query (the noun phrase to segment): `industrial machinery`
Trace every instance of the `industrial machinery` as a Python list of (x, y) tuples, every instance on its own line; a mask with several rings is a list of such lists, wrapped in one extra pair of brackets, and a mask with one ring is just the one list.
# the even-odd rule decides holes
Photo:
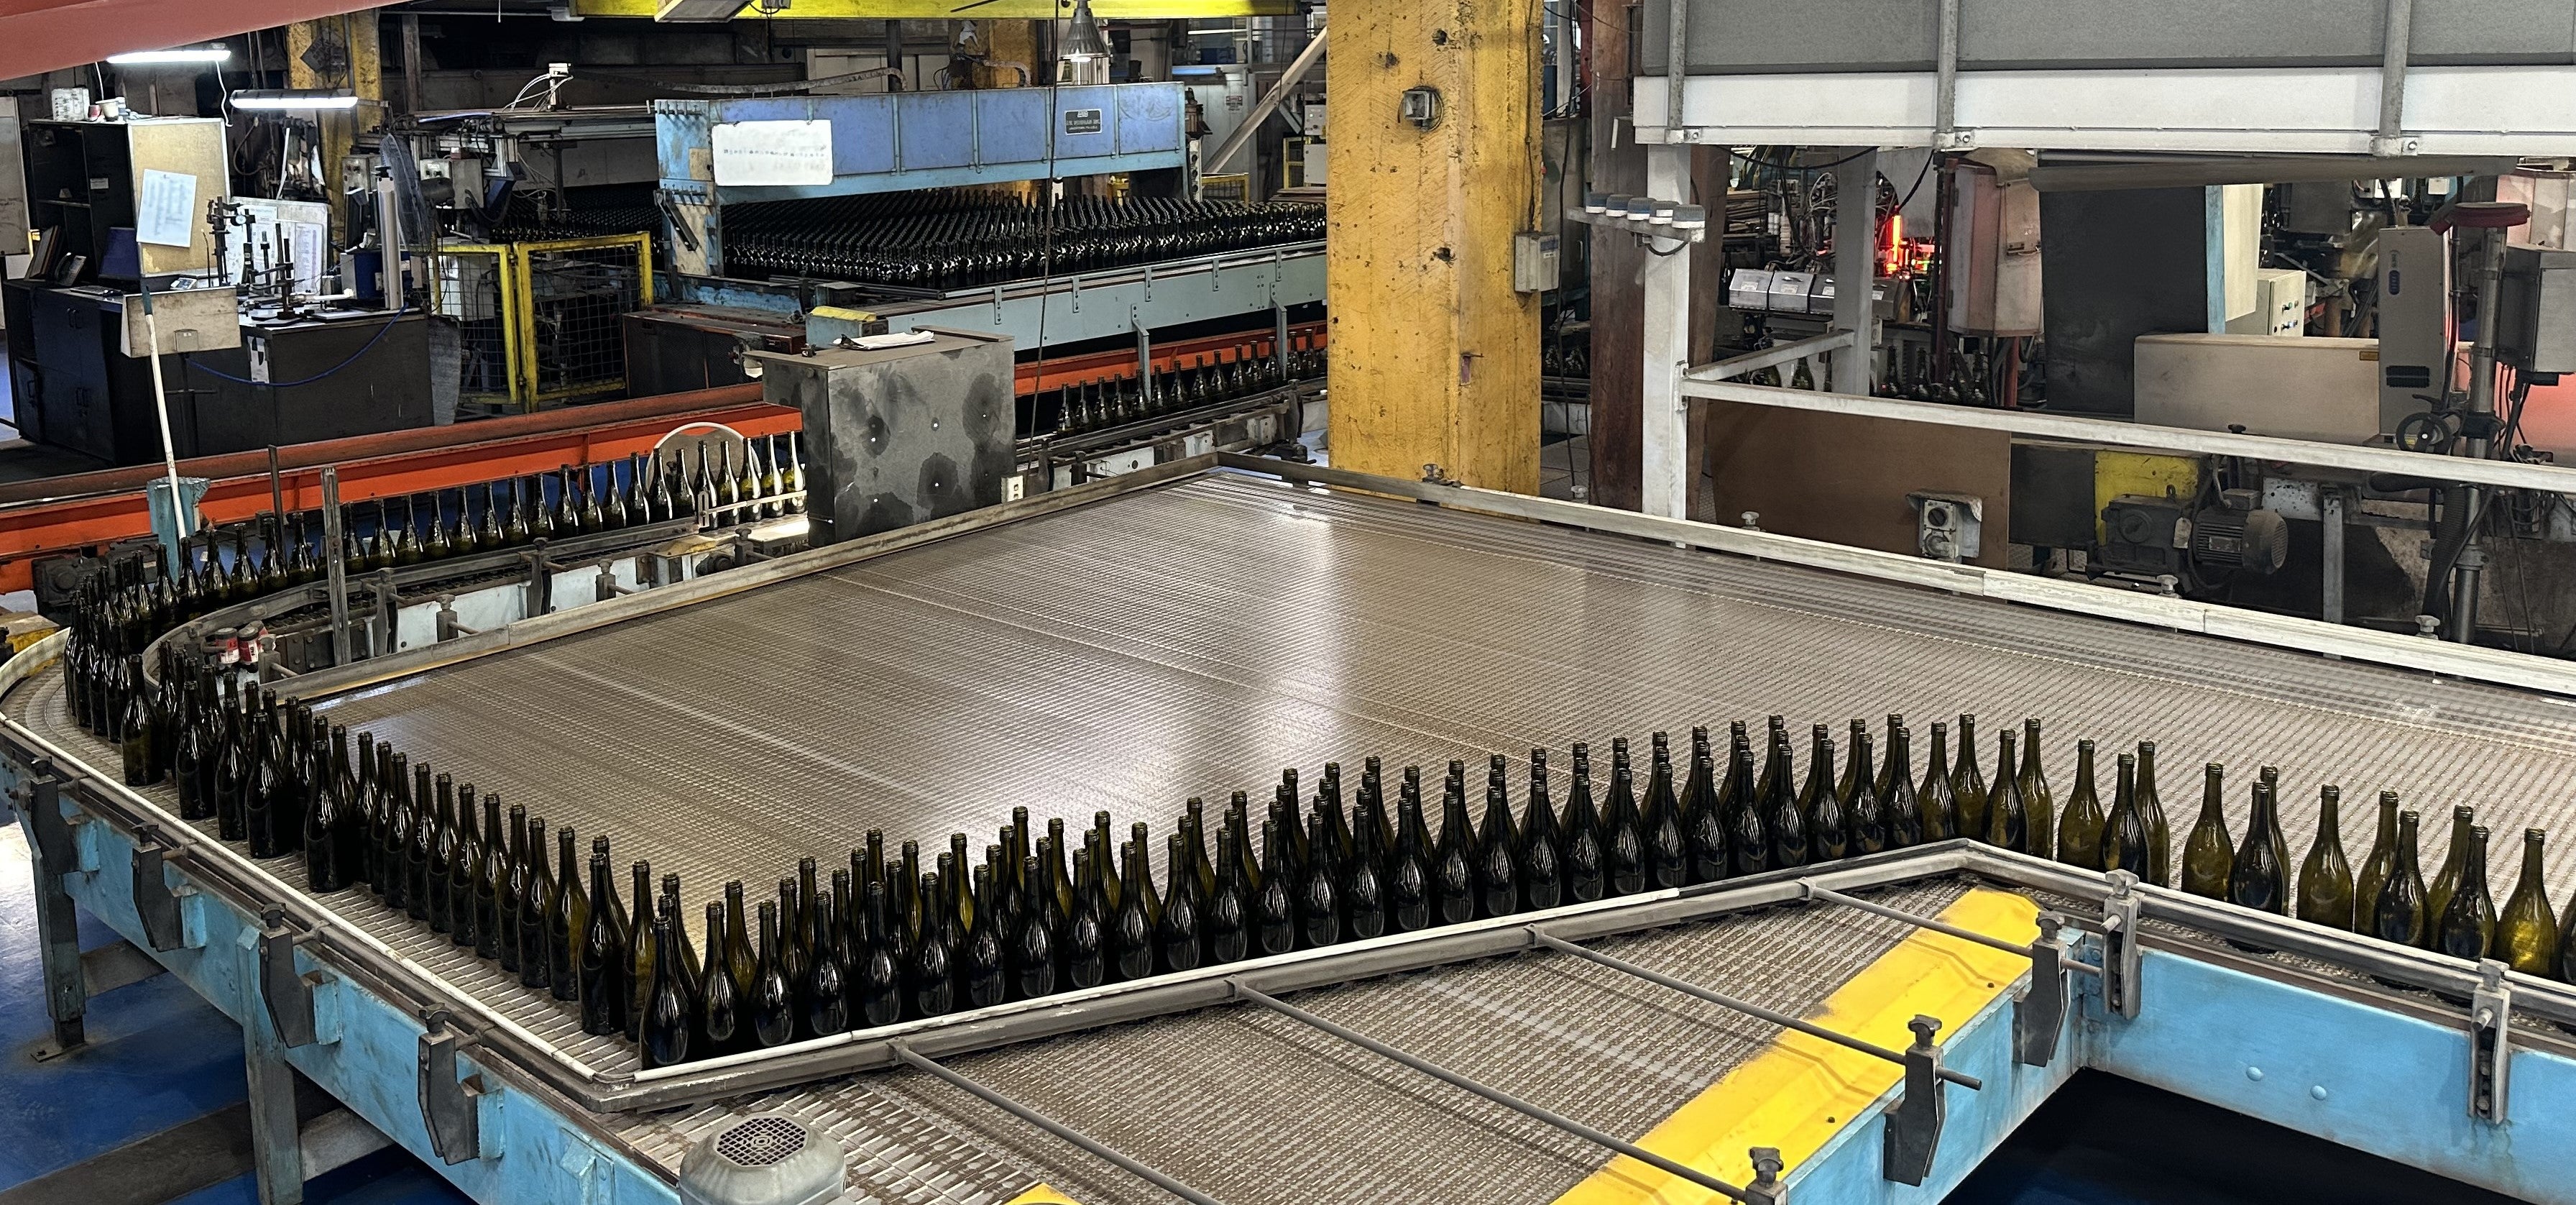
[[(1897, 1183), (1941, 1194), (2077, 1069), (2089, 1066), (2385, 1151), (2454, 1179), (2541, 1202), (2570, 1200), (2561, 1131), (2576, 995), (2563, 983), (2384, 943), (1962, 840), (1142, 978), (669, 1067), (644, 1067), (624, 1037), (581, 1033), (578, 1010), (359, 889), (316, 893), (296, 857), (255, 861), (156, 786), (120, 786), (108, 748), (70, 720), (50, 642), (9, 664), (0, 742), (34, 830), (40, 900), (84, 906), (248, 1026), (254, 1085), (307, 1075), (479, 1200), (797, 1201), (820, 1190), (819, 1157), (881, 1201), (1032, 1198), (1252, 1200), (1283, 1185), (1329, 1199), (1348, 1175), (1408, 1199), (1549, 1202), (1588, 1183), (1827, 1201)], [(2169, 763), (2280, 764), (2286, 834), (2305, 843), (2320, 779), (2438, 792), (2461, 742), (2484, 742), (2481, 814), (2500, 827), (2562, 821), (2570, 746), (2548, 719), (2576, 678), (2551, 665), (2504, 667), (2476, 650), (1958, 566), (1928, 578), (1914, 558), (1533, 499), (1219, 455), (1044, 494), (957, 521), (886, 533), (274, 683), (339, 723), (678, 877), (681, 914), (813, 858), (987, 825), (1014, 804), (1037, 826), (1106, 808), (1159, 821), (1182, 799), (1275, 781), (1279, 765), (1482, 758), (1498, 731), (1550, 745), (1774, 712), (1840, 724), (1852, 710), (2047, 716), (2043, 761), (2062, 774), (2074, 740), (2155, 740)], [(79, 960), (46, 963), (58, 1036), (81, 1039)], [(1235, 1142), (1193, 1095), (1131, 1086), (1207, 1082), (1228, 1084), (1225, 1119), (1278, 1141)], [(1564, 660), (1529, 656), (1531, 627), (1593, 634)], [(1780, 1092), (1823, 1059), (1837, 1087), (1809, 1099)], [(1617, 686), (1569, 710), (1568, 673)], [(256, 1133), (265, 1150), (295, 1141), (291, 1113)], [(2471, 1140), (2399, 1143), (2436, 1126)], [(1664, 1121), (1718, 1138), (1675, 1144)]]

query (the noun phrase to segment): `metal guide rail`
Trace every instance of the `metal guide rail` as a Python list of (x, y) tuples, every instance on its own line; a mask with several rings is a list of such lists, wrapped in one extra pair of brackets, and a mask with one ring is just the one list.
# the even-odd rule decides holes
[[(1926, 714), (1999, 702), (2051, 718), (2057, 737), (2140, 735), (2314, 774), (2354, 772), (2479, 792), (2492, 808), (2544, 820), (2576, 769), (2556, 705), (2505, 692), (1792, 569), (1675, 554), (1669, 547), (1473, 515), (1491, 496), (1227, 458), (1278, 480), (1211, 474), (1207, 458), (536, 619), (299, 680), (359, 724), (372, 712), (404, 742), (596, 831), (643, 821), (553, 779), (508, 780), (573, 757), (515, 757), (506, 732), (460, 722), (428, 686), (504, 691), (514, 707), (502, 723), (553, 742), (582, 715), (580, 657), (625, 638), (666, 649), (671, 625), (805, 591), (799, 607), (846, 599), (905, 602), (961, 681), (993, 680), (952, 634), (967, 629), (1061, 650), (1078, 629), (1150, 679), (1111, 684), (1130, 700), (1217, 682), (1207, 709), (1153, 719), (1218, 743), (1140, 770), (1133, 743), (1076, 723), (1024, 764), (982, 744), (959, 760), (993, 784), (1063, 793), (1052, 805), (1078, 814), (1096, 800), (1164, 800), (1275, 765), (1374, 750), (1429, 759), (1553, 732), (1566, 714), (1629, 730), (1767, 708), (1834, 717), (1896, 704)], [(157, 791), (132, 791), (93, 771), (101, 749), (63, 721), (42, 678), (8, 693), (0, 744), (32, 782), (40, 848), (74, 839), (44, 818), (54, 796), (138, 839), (136, 908), (148, 927), (177, 911), (159, 867), (254, 917), (273, 911), (275, 938), (438, 1020), (432, 1035), (503, 1060), (584, 1109), (611, 1112), (671, 1107), (1203, 1008), (1487, 957), (1542, 950), (1804, 900), (1860, 912), (1887, 905), (1850, 895), (1967, 873), (2076, 902), (2069, 919), (2102, 935), (2104, 998), (2133, 1010), (2138, 925), (2157, 919), (2461, 997), (2502, 989), (2525, 1016), (2576, 1023), (2576, 992), (2514, 975), (2487, 983), (2458, 963), (2153, 889), (2122, 893), (2098, 877), (1965, 842), (1286, 955), (643, 1073), (616, 1043), (574, 1035), (563, 1005), (523, 992), (348, 893), (314, 900), (288, 860), (260, 864), (178, 820)], [(640, 850), (702, 892), (891, 817), (901, 834), (986, 819), (995, 799), (939, 789), (955, 713), (924, 715), (922, 732), (880, 729), (871, 779), (882, 816), (792, 815), (760, 845), (728, 846), (728, 815), (671, 808), (711, 854), (676, 841)], [(761, 750), (734, 771), (814, 797), (795, 733), (744, 727), (720, 692), (776, 678), (728, 680), (682, 658), (665, 669), (701, 678), (697, 696), (671, 692), (699, 729)], [(1471, 596), (1449, 593), (1450, 613), (1426, 617), (1416, 591), (1381, 599), (1353, 593), (1372, 580), (1508, 582), (1508, 570), (1541, 580), (1480, 610)], [(1097, 665), (1056, 662), (1027, 689), (1060, 722), (1096, 706), (1077, 689)], [(2082, 968), (2046, 939), (2029, 949), (2041, 1008)], [(1337, 694), (1295, 672), (1316, 662), (1317, 622), (1329, 622), (1345, 675)], [(1644, 976), (1582, 953), (1589, 963), (1725, 1008), (1730, 984)], [(1250, 611), (1206, 607), (1189, 589), (1240, 589), (1267, 581), (1277, 589)], [(1573, 596), (1616, 622), (1566, 625), (1554, 614), (1511, 616)], [(1166, 608), (1116, 626), (1083, 609), (1142, 596)], [(658, 743), (649, 696), (618, 695), (619, 721)], [(727, 770), (692, 758), (685, 742), (632, 769)], [(1324, 489), (1326, 482), (1456, 505), (1425, 509)], [(1636, 521), (1580, 507), (1533, 508), (1562, 523)], [(806, 633), (753, 623), (748, 638), (796, 649)], [(1212, 648), (1268, 662), (1270, 678), (1248, 678)], [(268, 1004), (294, 1015), (297, 976), (284, 975)], [(1694, 660), (1685, 651), (1715, 631), (1737, 646)], [(1918, 1066), (1934, 1045), (1925, 1034), (1915, 1050), (1866, 1052)], [(1404, 647), (1400, 666), (1370, 664), (1378, 640)], [(482, 760), (440, 739), (493, 743)], [(1709, 528), (1656, 529), (1718, 543)], [(1059, 555), (1092, 575), (1051, 572)], [(1802, 541), (1753, 548), (1797, 556)], [(990, 717), (1006, 733), (1027, 717)]]

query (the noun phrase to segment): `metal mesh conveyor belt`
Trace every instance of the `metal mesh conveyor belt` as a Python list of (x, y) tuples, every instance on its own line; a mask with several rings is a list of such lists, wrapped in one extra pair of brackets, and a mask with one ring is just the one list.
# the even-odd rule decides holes
[[(2576, 783), (2576, 711), (2538, 696), (1603, 535), (1218, 473), (907, 549), (827, 572), (369, 688), (326, 703), (328, 718), (387, 736), (437, 766), (683, 876), (693, 908), (729, 877), (763, 884), (809, 853), (833, 862), (871, 826), (933, 846), (968, 825), (979, 847), (1015, 803), (1081, 824), (1095, 808), (1164, 825), (1185, 795), (1267, 790), (1279, 767), (1382, 754), (1390, 767), (1505, 751), (1566, 744), (1784, 711), (1798, 725), (1907, 711), (1925, 744), (1930, 720), (1973, 709), (1988, 723), (2043, 716), (2053, 783), (2063, 798), (2077, 738), (2160, 741), (2163, 795), (2179, 836), (2197, 805), (2200, 760), (2282, 766), (2288, 840), (2305, 850), (2319, 781), (2344, 784), (2346, 849), (2361, 856), (2376, 790), (2394, 786), (2428, 814), (2426, 862), (2441, 858), (2441, 809), (2471, 801), (2505, 846), (2525, 823), (2563, 829)], [(1228, 1201), (1546, 1199), (1601, 1162), (1602, 1154), (1266, 1015), (1223, 1009), (958, 1060), (964, 1070)], [(1301, 996), (1298, 1002), (1621, 1133), (1637, 1133), (1771, 1034), (1639, 983), (1584, 986), (1593, 973), (1562, 958), (1525, 956)], [(1159, 1198), (1143, 1185), (931, 1079), (899, 1072), (731, 1102), (735, 1111), (784, 1106), (829, 1126), (854, 1151), (853, 1177), (885, 1201), (997, 1201), (1044, 1177), (1090, 1202)], [(1631, 939), (1638, 957), (1793, 1012), (1811, 1006), (1898, 936), (1892, 924), (1801, 908)], [(632, 1060), (572, 1032), (570, 1011), (446, 950), (411, 923), (339, 896), (343, 912), (598, 1067)], [(666, 1165), (725, 1108), (613, 1120)], [(64, 721), (51, 677), (10, 694), (7, 708), (71, 747), (114, 760)], [(2565, 898), (2571, 857), (2563, 839), (2552, 855), (2553, 887)], [(1916, 907), (1937, 910), (1956, 886), (1922, 885)], [(2232, 778), (2230, 816), (2242, 831), (2245, 779)]]
[[(1318, 1205), (1325, 1202), (1549, 1202), (1605, 1164), (1607, 1152), (1268, 1012), (1228, 1006), (946, 1061), (948, 1065), (1230, 1205)], [(1777, 1028), (1565, 956), (1534, 953), (1298, 994), (1295, 1003), (1477, 1079), (1618, 1134), (1639, 1135), (1778, 1036)], [(848, 1150), (853, 1199), (900, 1205), (1001, 1202), (1042, 1181), (1089, 1205), (1171, 1200), (1154, 1188), (921, 1072), (878, 1074), (659, 1116), (621, 1118), (624, 1138), (669, 1166), (702, 1134), (755, 1111), (785, 1110), (830, 1131)], [(1849, 909), (1789, 907), (1593, 944), (1599, 949), (1793, 1014), (1809, 1012), (1909, 930)], [(1965, 891), (1961, 882), (1924, 882), (1883, 893), (1886, 902), (1934, 914)]]

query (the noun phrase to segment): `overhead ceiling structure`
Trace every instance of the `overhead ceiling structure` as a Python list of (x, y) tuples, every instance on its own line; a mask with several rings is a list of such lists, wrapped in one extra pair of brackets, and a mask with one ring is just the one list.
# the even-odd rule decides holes
[(17, 78), (97, 62), (113, 54), (165, 48), (238, 35), (245, 32), (382, 6), (365, 0), (172, 0), (0, 0), (0, 78)]

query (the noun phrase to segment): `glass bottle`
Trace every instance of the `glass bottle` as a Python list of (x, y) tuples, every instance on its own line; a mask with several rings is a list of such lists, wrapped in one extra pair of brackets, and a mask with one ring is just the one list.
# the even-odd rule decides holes
[[(1431, 845), (1423, 813), (1418, 766), (1407, 766), (1404, 771), (1397, 804), (1395, 848), (1388, 860), (1389, 872), (1385, 883), (1390, 930), (1400, 933), (1418, 931), (1434, 924), (1437, 883), (1430, 860)], [(1584, 758), (1578, 744), (1576, 756), (1579, 778)]]
[(608, 856), (594, 853), (589, 862), (589, 897), (580, 945), (578, 987), (582, 1031), (595, 1036), (622, 1034), (629, 996), (622, 979), (629, 959), (606, 905), (611, 886)]
[[(318, 894), (342, 890), (350, 884), (349, 868), (342, 863), (340, 831), (346, 822), (342, 810), (344, 798), (335, 777), (329, 788), (316, 794), (314, 806), (307, 810), (305, 819), (304, 856), (308, 890)], [(345, 768), (347, 759), (347, 735), (344, 727), (332, 732), (338, 765)]]
[(796, 1027), (794, 995), (780, 959), (779, 913), (775, 902), (764, 900), (758, 906), (759, 928), (759, 953), (751, 990), (743, 1003), (755, 1049), (782, 1046), (794, 1038)]
[(1674, 786), (1674, 775), (1668, 737), (1663, 731), (1651, 734), (1649, 783), (1640, 806), (1639, 827), (1645, 854), (1646, 884), (1650, 890), (1672, 889), (1688, 884), (1688, 847), (1682, 824), (1681, 806)]
[(2295, 913), (2300, 920), (2348, 932), (2355, 927), (2355, 893), (2352, 873), (2340, 842), (2339, 789), (2331, 784), (2320, 788), (2319, 827), (2314, 842), (2302, 862), (2297, 880)]
[(2137, 758), (2131, 753), (2121, 753), (2117, 759), (2114, 802), (2107, 816), (2096, 868), (2106, 872), (2124, 870), (2146, 882), (2150, 855), (2149, 840), (2135, 797)]
[[(1473, 825), (1465, 806), (1463, 762), (1451, 760), (1444, 784), (1443, 823), (1431, 861), (1435, 925), (1462, 923), (1475, 917), (1477, 880)], [(1293, 901), (1301, 881), (1292, 872), (1289, 881), (1282, 885), (1287, 899)], [(1280, 838), (1283, 854), (1288, 851), (1289, 842), (1282, 823)], [(1272, 867), (1265, 861), (1263, 868), (1265, 879), (1272, 877)]]
[[(451, 933), (453, 926), (452, 867), (459, 849), (452, 776), (442, 773), (435, 777), (436, 813), (426, 849), (425, 888), (427, 919), (432, 932)], [(577, 929), (573, 935), (577, 942), (581, 935)]]
[(1204, 961), (1205, 953), (1200, 894), (1185, 833), (1177, 831), (1167, 835), (1167, 887), (1155, 930), (1156, 966), (1162, 972), (1180, 972), (1194, 970)]
[(1603, 816), (1604, 833), (1603, 850), (1609, 895), (1629, 895), (1645, 890), (1648, 882), (1647, 850), (1642, 817), (1633, 786), (1633, 774), (1627, 737), (1612, 738), (1612, 767)]
[(163, 769), (153, 755), (156, 722), (144, 673), (142, 656), (128, 658), (127, 669), (129, 686), (122, 701), (123, 713), (118, 729), (123, 778), (126, 785), (140, 787), (160, 782)]
[(808, 944), (814, 947), (814, 955), (806, 971), (806, 988), (798, 1027), (801, 1037), (822, 1037), (840, 1033), (850, 1028), (850, 986), (839, 942), (830, 938), (837, 921), (833, 898), (825, 895), (816, 900)]
[(2092, 869), (2102, 866), (2102, 849), (2107, 817), (2100, 804), (2095, 785), (2095, 744), (2089, 738), (2078, 741), (2078, 762), (2066, 806), (2058, 822), (2055, 856), (2063, 864)]
[(1296, 948), (1298, 928), (1297, 883), (1290, 863), (1289, 844), (1277, 821), (1265, 821), (1262, 829), (1264, 853), (1261, 869), (1262, 885), (1256, 897), (1252, 947), (1258, 955), (1284, 954)]
[(575, 829), (568, 825), (558, 828), (558, 865), (555, 896), (548, 916), (548, 968), (551, 993), (557, 1000), (578, 1001), (583, 943), (591, 929), (589, 898), (582, 890)]
[(2544, 868), (2546, 832), (2535, 827), (2525, 830), (2519, 878), (2494, 926), (2493, 954), (2517, 971), (2539, 977), (2554, 977), (2557, 972), (2557, 954), (2560, 943), (2559, 927), (2547, 896)]
[(1799, 804), (1797, 790), (1793, 785), (1793, 755), (1783, 716), (1770, 716), (1770, 761), (1763, 774), (1766, 794), (1760, 806), (1771, 841), (1771, 869), (1786, 869), (1807, 865), (1813, 859), (1805, 815)]
[(1034, 999), (1057, 991), (1062, 976), (1057, 953), (1056, 907), (1041, 860), (1033, 855), (1022, 862), (1021, 906), (1017, 909), (1015, 929), (1007, 951), (1009, 999), (1017, 1000)]
[(692, 1037), (707, 1058), (739, 1050), (741, 1033), (741, 999), (736, 980), (726, 960), (728, 905), (712, 901), (705, 904), (706, 960), (700, 974)]
[[(475, 947), (478, 958), (498, 959), (505, 943), (515, 940), (515, 930), (505, 925), (504, 897), (509, 873), (508, 856), (500, 821), (499, 799), (496, 793), (482, 796), (483, 831), (476, 845), (477, 852), (471, 884), (475, 922)], [(469, 785), (460, 792), (460, 802), (469, 810), (474, 791)]]
[(866, 886), (864, 946), (855, 983), (855, 1018), (862, 1029), (873, 1029), (896, 1023), (901, 1018), (903, 1007), (902, 965), (890, 922), (887, 895), (883, 881), (870, 881)]
[(2259, 776), (2252, 792), (2252, 806), (2245, 838), (2231, 859), (2224, 898), (2240, 907), (2282, 915), (2289, 914), (2289, 867), (2287, 863), (2286, 844), (2278, 826), (2274, 783), (2270, 775)]
[(2033, 853), (2033, 835), (2037, 828), (2021, 790), (2021, 780), (2016, 770), (2017, 763), (2015, 734), (2009, 728), (1997, 734), (1999, 751), (1998, 772), (1986, 802), (1986, 827), (1984, 838), (1989, 844), (2018, 853)]
[(508, 840), (502, 863), (503, 877), (497, 889), (499, 894), (498, 961), (503, 971), (515, 974), (522, 969), (527, 934), (522, 909), (527, 899), (530, 874), (527, 813), (523, 806), (513, 805), (509, 811)]
[[(1564, 900), (1563, 841), (1548, 784), (1547, 751), (1539, 746), (1530, 752), (1528, 793), (1519, 826), (1520, 848), (1514, 872), (1521, 889), (1521, 907), (1527, 910), (1542, 910), (1558, 906)], [(1382, 916), (1378, 925), (1362, 930), (1358, 900), (1350, 900), (1352, 937), (1362, 939), (1376, 936), (1383, 931)], [(1370, 851), (1377, 851), (1375, 832), (1365, 833)], [(1375, 902), (1383, 904), (1382, 892)], [(1346, 880), (1346, 887), (1357, 886)]]
[(2487, 884), (2486, 854), (2489, 834), (2483, 826), (2470, 827), (2458, 880), (2434, 931), (2434, 951), (2473, 963), (2488, 957), (2493, 948), (2497, 917)]
[(182, 688), (189, 705), (177, 719), (177, 737), (172, 760), (172, 779), (177, 793), (181, 820), (196, 821), (215, 818), (213, 774), (218, 756), (212, 729), (214, 705), (211, 680), (192, 689)]
[(2368, 919), (2368, 935), (2404, 946), (2423, 946), (2429, 932), (2425, 909), (2425, 889), (2418, 865), (2418, 815), (2410, 810), (2399, 813), (2397, 836), (2390, 867)]
[(1221, 828), (1217, 838), (1216, 889), (1208, 895), (1200, 923), (1206, 936), (1208, 960), (1213, 965), (1241, 960), (1250, 951), (1252, 904), (1243, 891), (1237, 830), (1230, 824)]
[(1834, 780), (1834, 749), (1829, 727), (1820, 723), (1812, 726), (1808, 772), (1798, 800), (1798, 808), (1806, 829), (1807, 856), (1810, 863), (1838, 860), (1849, 854), (1849, 817), (1842, 811)]
[[(1951, 767), (1951, 787), (1957, 834), (1983, 840), (1989, 832), (1987, 813), (1991, 792), (1978, 763), (1974, 714), (1963, 713), (1958, 720), (1957, 756)], [(2003, 764), (1998, 770), (1999, 776), (2010, 777), (2014, 768)]]
[(1068, 918), (1062, 944), (1063, 982), (1067, 988), (1077, 990), (1096, 986), (1109, 980), (1108, 934), (1109, 916), (1102, 880), (1106, 877), (1096, 863), (1093, 848), (1087, 846), (1074, 852), (1075, 905)]
[(2400, 796), (2394, 791), (2383, 791), (2379, 797), (2378, 819), (2373, 843), (2361, 864), (2353, 887), (2354, 927), (2367, 932), (2380, 889), (2394, 861)]
[(2168, 820), (2161, 806), (2155, 770), (2155, 744), (2151, 741), (2140, 741), (2137, 753), (2137, 779), (2133, 803), (2146, 836), (2148, 869), (2142, 876), (2146, 882), (2162, 885), (2172, 882), (2172, 847)]
[(994, 894), (996, 887), (989, 866), (976, 866), (968, 877), (975, 906), (973, 923), (965, 929), (962, 947), (956, 952), (958, 977), (962, 1006), (968, 1009), (979, 1009), (1004, 1002), (1008, 992), (1007, 946), (1000, 931), (1006, 922)]
[(2024, 852), (2043, 859), (2053, 858), (2056, 827), (2055, 798), (2044, 771), (2040, 721), (2032, 716), (2024, 721), (2020, 764), (2017, 773), (2017, 784), (2026, 818), (2029, 846)]
[(1481, 917), (1508, 915), (1518, 911), (1521, 902), (1516, 851), (1516, 833), (1508, 801), (1506, 780), (1507, 764), (1501, 755), (1491, 756), (1484, 812), (1477, 835), (1476, 853), (1477, 915)]
[(674, 967), (679, 960), (668, 955), (678, 946), (677, 902), (666, 899), (662, 908), (658, 910), (647, 940), (636, 944), (656, 951), (657, 956), (648, 960), (652, 968), (643, 1016), (639, 1023), (642, 1064), (645, 1069), (677, 1065), (688, 1060), (696, 1017), (685, 975)]
[(1756, 873), (1769, 869), (1770, 840), (1756, 787), (1757, 779), (1747, 729), (1742, 721), (1730, 722), (1729, 770), (1719, 794), (1719, 806), (1725, 828), (1730, 870), (1735, 876)]
[[(1588, 744), (1577, 741), (1572, 747), (1568, 800), (1561, 829), (1561, 894), (1563, 902), (1591, 902), (1602, 898), (1607, 889), (1607, 872), (1602, 819), (1593, 802)], [(1420, 810), (1418, 769), (1408, 766), (1403, 788), (1418, 818)], [(1400, 822), (1398, 844), (1401, 851), (1404, 838)], [(1399, 921), (1396, 931), (1411, 931)]]
[(1865, 721), (1856, 719), (1850, 725), (1850, 746), (1845, 771), (1836, 789), (1837, 798), (1849, 828), (1850, 838), (1847, 853), (1852, 856), (1875, 854), (1888, 849), (1890, 837), (1886, 814), (1875, 788), (1874, 750), (1872, 738)]
[(1948, 754), (1948, 725), (1944, 720), (1932, 724), (1929, 756), (1921, 783), (1917, 791), (1917, 810), (1925, 843), (1952, 839), (1960, 834), (1956, 803), (1950, 784), (1951, 777)]
[[(651, 1008), (651, 993), (655, 990), (656, 962), (667, 954), (657, 942), (655, 931), (650, 924), (636, 926), (628, 936), (625, 966), (621, 977), (631, 998), (623, 1019), (625, 1033), (629, 1040), (640, 1040), (642, 1026)], [(651, 871), (648, 861), (638, 860), (631, 865), (632, 896), (637, 901), (635, 916), (639, 919), (653, 915), (657, 910), (651, 891)]]
[(481, 841), (476, 826), (475, 791), (470, 784), (457, 793), (457, 822), (452, 831), (454, 840), (448, 855), (448, 905), (451, 940), (454, 945), (468, 947), (476, 945), (479, 939), (477, 929), (479, 900), (473, 876), (482, 858)]
[(2427, 904), (2428, 924), (2437, 925), (2446, 912), (2463, 872), (2468, 833), (2474, 825), (2474, 807), (2458, 804), (2453, 811), (2450, 838), (2443, 863), (2428, 889)]
[(550, 988), (553, 957), (552, 920), (555, 886), (548, 864), (546, 822), (539, 816), (528, 820), (528, 841), (523, 873), (518, 877), (521, 889), (518, 905), (519, 927), (518, 935), (519, 981), (523, 986), (535, 989)]
[(1113, 979), (1121, 982), (1141, 979), (1154, 974), (1153, 921), (1145, 901), (1145, 853), (1133, 840), (1119, 849), (1121, 890), (1120, 901), (1106, 933), (1106, 951)]
[[(1341, 901), (1329, 861), (1319, 857), (1314, 860), (1298, 889), (1295, 902), (1299, 948), (1312, 949), (1337, 943), (1341, 938)], [(1328, 837), (1323, 815), (1309, 814), (1309, 847), (1313, 848)], [(1506, 910), (1517, 900), (1517, 890), (1509, 885), (1507, 870), (1505, 893), (1500, 899)], [(1487, 876), (1488, 869), (1480, 863), (1478, 883), (1481, 890), (1491, 881)], [(1503, 855), (1504, 866), (1509, 865), (1509, 852), (1507, 847)]]
[(2183, 859), (2181, 887), (2185, 892), (2214, 899), (2224, 899), (2234, 859), (2234, 841), (2227, 828), (2223, 799), (2223, 766), (2212, 761), (2205, 768), (2204, 798), (2200, 814), (2187, 838)]

